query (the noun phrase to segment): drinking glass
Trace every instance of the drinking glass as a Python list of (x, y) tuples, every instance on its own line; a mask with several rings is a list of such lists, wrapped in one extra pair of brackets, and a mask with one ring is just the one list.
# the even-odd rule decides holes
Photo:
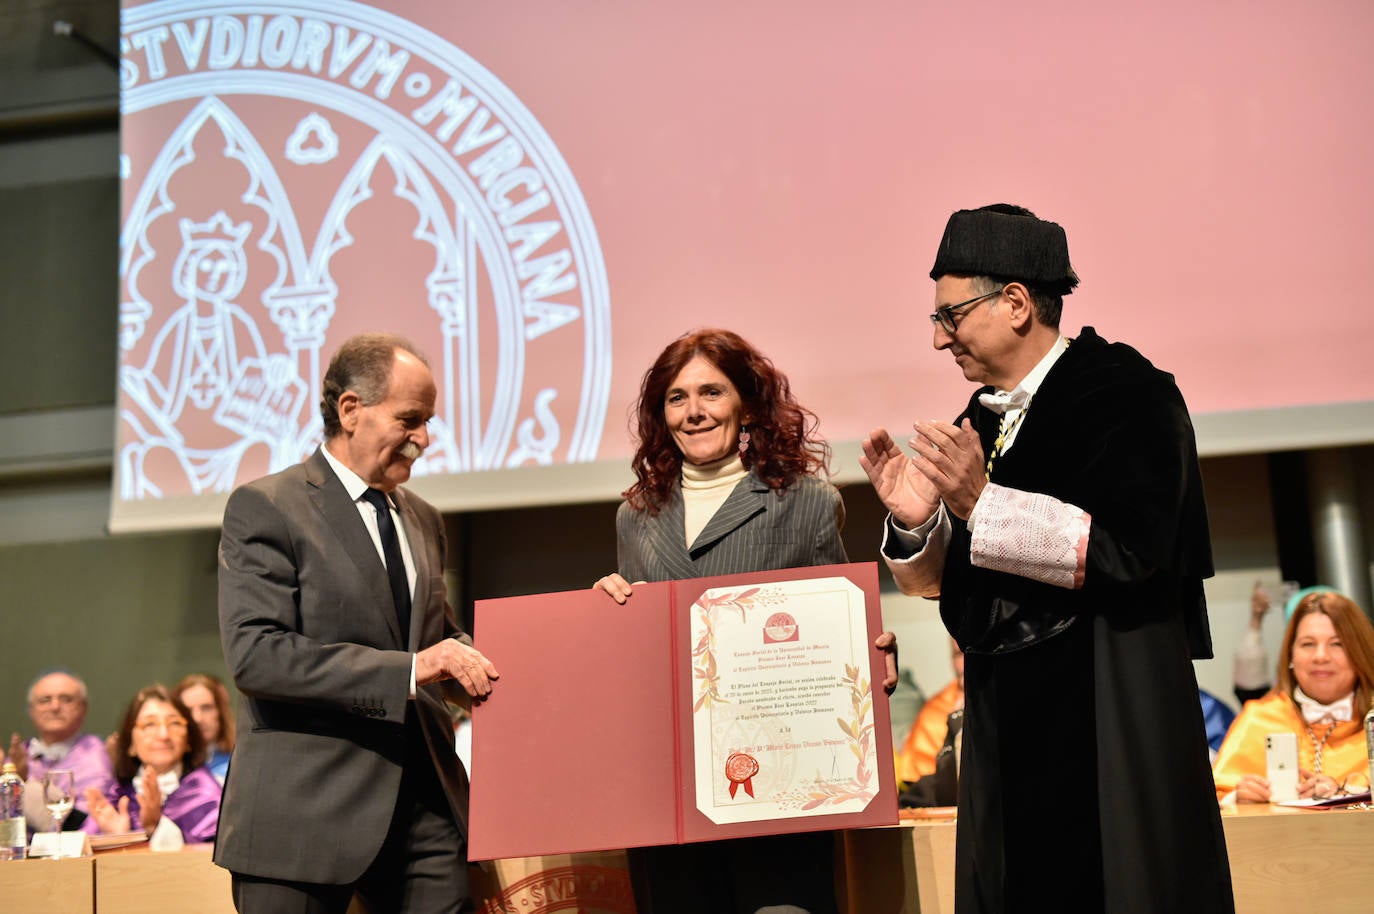
[(53, 816), (53, 830), (56, 836), (53, 858), (61, 857), (61, 826), (74, 805), (74, 778), (73, 771), (64, 769), (52, 769), (45, 773), (43, 780), (44, 803)]

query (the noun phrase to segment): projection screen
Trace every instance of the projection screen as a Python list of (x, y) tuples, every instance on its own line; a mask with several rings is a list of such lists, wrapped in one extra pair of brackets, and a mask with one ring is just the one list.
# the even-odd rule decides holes
[(383, 329), (411, 337), (427, 354), (439, 384), (438, 414), (412, 486), (445, 511), (614, 498), (630, 482), (628, 417), (644, 369), (668, 341), (695, 327), (729, 326), (770, 355), (821, 422), (840, 482), (858, 479), (857, 440), (879, 424), (903, 434), (915, 417), (956, 415), (970, 391), (948, 354), (931, 348), (929, 265), (951, 210), (1015, 201), (1065, 225), (1082, 286), (1066, 300), (1064, 332), (1091, 325), (1177, 374), (1207, 454), (1374, 441), (1374, 373), (1366, 366), (1374, 319), (1361, 294), (1374, 228), (1374, 172), (1368, 98), (1374, 6), (1358, 2), (1200, 4), (1166, 0), (1126, 11), (1105, 3), (755, 2), (532, 2), (159, 0), (123, 5), (119, 368), (112, 531), (214, 526), (233, 486), (301, 460), (320, 443), (319, 382), (331, 351), (352, 333)]

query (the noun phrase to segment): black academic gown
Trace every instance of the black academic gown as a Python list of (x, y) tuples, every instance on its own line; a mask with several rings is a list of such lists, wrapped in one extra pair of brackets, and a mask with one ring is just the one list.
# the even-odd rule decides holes
[[(1086, 327), (1048, 374), (1023, 418), (1013, 448), (995, 461), (991, 482), (1068, 501), (1092, 515), (1084, 587), (1074, 591), (970, 566), (967, 528), (956, 519), (942, 582), (941, 616), (965, 653), (966, 699), (957, 842), (956, 909), (960, 914), (1052, 910), (1174, 914), (1233, 911), (1228, 863), (1191, 659), (1212, 656), (1201, 580), (1212, 573), (1208, 526), (1194, 436), (1185, 404), (1173, 380), (1128, 346), (1107, 343)], [(1000, 417), (980, 405), (975, 394), (964, 414), (978, 430), (986, 453), (990, 453)]]

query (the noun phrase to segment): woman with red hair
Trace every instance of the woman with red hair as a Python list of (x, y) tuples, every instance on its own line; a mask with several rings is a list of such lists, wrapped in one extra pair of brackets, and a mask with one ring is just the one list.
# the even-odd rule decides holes
[[(638, 445), (632, 463), (636, 478), (617, 514), (618, 571), (595, 584), (623, 604), (632, 594), (633, 584), (848, 562), (840, 536), (845, 510), (838, 491), (820, 475), (826, 471), (830, 449), (816, 434), (816, 417), (794, 399), (787, 378), (764, 355), (732, 331), (707, 328), (674, 340), (658, 357), (644, 376), (636, 409)], [(817, 832), (630, 850), (630, 869), (639, 914), (706, 911), (743, 914), (774, 906), (817, 914), (836, 912), (833, 834)], [(886, 689), (896, 685), (895, 637), (885, 632), (876, 644), (889, 652)]]

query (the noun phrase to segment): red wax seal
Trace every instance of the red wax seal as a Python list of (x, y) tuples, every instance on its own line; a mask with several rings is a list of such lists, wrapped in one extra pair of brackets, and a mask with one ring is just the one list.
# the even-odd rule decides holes
[(736, 752), (728, 756), (725, 763), (725, 775), (730, 782), (729, 789), (730, 798), (734, 798), (738, 788), (742, 785), (746, 793), (752, 798), (754, 794), (752, 786), (752, 777), (758, 773), (760, 767), (758, 761), (749, 754)]
[(764, 625), (764, 643), (773, 643), (794, 641), (798, 640), (798, 626), (794, 617), (785, 612), (776, 612), (769, 616)]

